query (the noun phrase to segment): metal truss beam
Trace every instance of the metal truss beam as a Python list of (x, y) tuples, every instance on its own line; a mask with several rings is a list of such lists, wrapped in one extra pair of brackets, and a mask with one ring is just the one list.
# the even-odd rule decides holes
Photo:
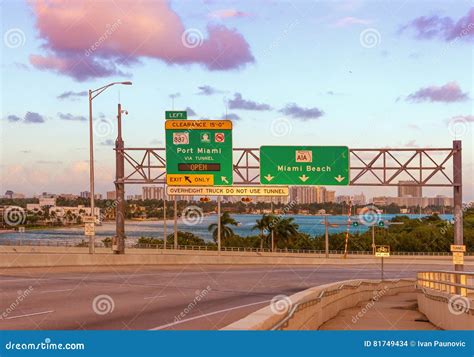
[[(405, 185), (440, 187), (455, 187), (453, 176), (452, 159), (456, 148), (384, 148), (380, 149), (366, 148), (350, 149), (350, 186), (399, 186), (398, 181), (412, 181)], [(166, 172), (165, 148), (123, 148), (123, 154), (126, 165), (126, 173), (121, 183), (128, 184), (165, 184)], [(233, 166), (234, 174), (234, 185), (260, 184), (259, 177), (260, 158), (258, 148), (234, 148)]]

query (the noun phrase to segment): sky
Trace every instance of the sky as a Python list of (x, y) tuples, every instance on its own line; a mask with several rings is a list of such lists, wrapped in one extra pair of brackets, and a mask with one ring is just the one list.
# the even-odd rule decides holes
[[(251, 1), (183, 0), (179, 1), (83, 0), (1, 0), (0, 5), (2, 26), (0, 142), (0, 195), (7, 190), (31, 195), (43, 192), (72, 193), (88, 190), (89, 170), (88, 104), (87, 91), (115, 81), (133, 81), (133, 86), (113, 86), (93, 100), (96, 192), (103, 193), (113, 190), (117, 102), (121, 102), (128, 115), (124, 116), (123, 130), (126, 147), (164, 147), (164, 110), (188, 110), (191, 119), (219, 119), (226, 116), (234, 122), (233, 147), (258, 147), (263, 145), (344, 145), (353, 148), (396, 148), (451, 147), (454, 139), (463, 140), (464, 201), (474, 200), (474, 193), (472, 52), (474, 41), (474, 1), (464, 1)], [(369, 195), (396, 195), (396, 189), (383, 187), (370, 190), (357, 187), (337, 187), (337, 195), (364, 191)], [(450, 189), (425, 189), (425, 195), (451, 194)], [(140, 187), (126, 187), (127, 194), (140, 192)]]

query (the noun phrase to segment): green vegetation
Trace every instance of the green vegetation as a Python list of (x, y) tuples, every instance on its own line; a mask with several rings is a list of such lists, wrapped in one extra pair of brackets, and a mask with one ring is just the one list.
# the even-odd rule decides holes
[[(453, 242), (453, 223), (442, 220), (437, 214), (419, 219), (411, 219), (406, 216), (400, 216), (393, 218), (391, 222), (404, 223), (397, 225), (388, 224), (384, 227), (375, 226), (375, 244), (380, 245), (390, 245), (392, 251), (403, 252), (450, 252), (450, 246)], [(280, 216), (268, 215), (264, 214), (261, 219), (257, 219), (253, 229), (259, 231), (258, 236), (242, 237), (234, 234), (230, 228), (223, 229), (222, 246), (229, 247), (271, 248), (271, 232), (273, 231), (276, 248), (287, 249), (324, 250), (324, 236), (312, 236), (298, 231), (298, 225), (294, 223), (293, 218), (287, 218)], [(349, 240), (349, 251), (370, 251), (372, 243), (372, 232), (370, 228), (368, 231), (361, 234), (351, 234)], [(474, 252), (474, 209), (465, 210), (464, 217), (464, 239), (468, 252)], [(345, 232), (329, 235), (329, 250), (344, 250)], [(224, 220), (222, 216), (223, 228), (225, 223), (236, 222), (227, 213)], [(215, 233), (215, 229), (211, 230)]]
[[(221, 230), (221, 241), (225, 241), (229, 239), (231, 237), (235, 235), (233, 231), (229, 226), (230, 225), (234, 226), (238, 226), (239, 222), (232, 218), (228, 212), (224, 212), (221, 216), (220, 218)], [(209, 232), (212, 232), (212, 235), (215, 242), (217, 242), (218, 227), (218, 223), (211, 223), (208, 228)]]
[[(207, 242), (203, 239), (189, 232), (178, 231), (178, 245), (186, 245), (191, 246), (189, 245), (200, 246), (215, 246), (214, 243)], [(157, 245), (163, 245), (163, 238), (142, 237), (137, 240), (137, 247), (142, 244)], [(167, 246), (173, 244), (174, 238), (174, 233), (167, 235)]]

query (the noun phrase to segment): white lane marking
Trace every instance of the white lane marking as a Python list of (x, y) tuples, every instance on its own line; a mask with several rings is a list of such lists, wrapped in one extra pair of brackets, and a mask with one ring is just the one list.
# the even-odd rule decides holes
[(153, 299), (162, 297), (166, 297), (166, 295), (155, 295), (157, 296), (145, 297), (143, 298), (145, 299)]
[(14, 319), (19, 318), (32, 316), (44, 314), (55, 312), (52, 310), (49, 311), (46, 311), (34, 313), (28, 314), (14, 316), (4, 318), (6, 319)]
[(186, 319), (181, 320), (170, 323), (163, 325), (150, 329), (151, 330), (159, 330), (163, 329), (179, 324), (184, 323), (205, 317), (214, 315), (225, 312), (235, 310), (246, 307), (261, 304), (268, 303), (272, 301), (270, 300), (266, 300), (264, 301), (256, 302), (225, 309), (216, 311), (209, 313), (200, 315)]
[[(356, 270), (372, 272), (373, 269), (358, 268), (350, 265), (348, 269), (345, 269), (347, 265), (335, 267), (329, 266), (320, 267), (325, 264), (321, 262), (317, 268), (304, 268), (296, 267), (293, 269), (281, 269), (277, 268), (269, 270), (235, 270), (221, 271), (217, 270), (199, 271), (185, 271), (186, 275), (231, 274), (246, 274), (263, 273), (267, 274), (272, 273), (282, 273), (286, 272), (301, 273), (313, 273), (317, 271), (324, 273), (335, 271), (343, 271), (348, 270), (352, 271)], [(85, 278), (82, 275), (78, 276), (53, 277), (42, 277), (34, 278), (36, 277), (16, 279), (2, 280), (0, 275), (0, 282), (21, 282), (35, 280), (45, 281), (64, 280), (76, 280)], [(170, 275), (175, 275), (182, 272), (176, 271), (162, 271), (162, 272), (127, 274), (120, 274), (119, 278), (146, 276), (150, 275), (167, 277)], [(106, 279), (110, 277), (110, 273), (105, 275), (97, 272), (98, 275), (92, 275), (89, 277), (96, 279)], [(360, 262), (353, 262), (354, 266)]]
[(62, 292), (71, 291), (75, 289), (70, 288), (72, 289), (66, 289), (52, 290), (48, 290), (42, 291), (39, 293), (47, 293)]

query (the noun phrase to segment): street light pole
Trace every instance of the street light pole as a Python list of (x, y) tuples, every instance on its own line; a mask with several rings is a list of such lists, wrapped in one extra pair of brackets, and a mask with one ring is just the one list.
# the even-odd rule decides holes
[(124, 214), (125, 210), (125, 195), (123, 179), (124, 181), (124, 142), (122, 138), (122, 114), (124, 111), (127, 115), (128, 111), (122, 110), (121, 104), (119, 102), (118, 107), (117, 124), (118, 122), (117, 133), (117, 138), (115, 143), (116, 159), (116, 179), (115, 183), (116, 193), (116, 234), (115, 241), (112, 247), (115, 254), (125, 254), (125, 218)]
[[(93, 139), (93, 128), (92, 105), (92, 101), (93, 99), (92, 94), (92, 90), (89, 90), (89, 134), (90, 156), (90, 203), (91, 211), (90, 216), (93, 217), (94, 226), (95, 224), (95, 210), (94, 189), (94, 162)], [(89, 239), (89, 254), (94, 254), (95, 250), (95, 236), (90, 234)]]
[[(93, 141), (93, 126), (92, 103), (93, 99), (95, 98), (108, 88), (112, 86), (117, 84), (126, 85), (132, 85), (132, 82), (128, 81), (122, 82), (113, 82), (106, 85), (95, 90), (89, 90), (89, 129), (90, 159), (90, 197), (91, 217), (93, 217), (93, 223), (95, 226), (95, 199), (94, 176), (94, 164)], [(94, 255), (95, 249), (95, 242), (94, 235), (91, 235), (89, 239), (89, 253)], [(125, 212), (119, 212), (123, 214)]]

